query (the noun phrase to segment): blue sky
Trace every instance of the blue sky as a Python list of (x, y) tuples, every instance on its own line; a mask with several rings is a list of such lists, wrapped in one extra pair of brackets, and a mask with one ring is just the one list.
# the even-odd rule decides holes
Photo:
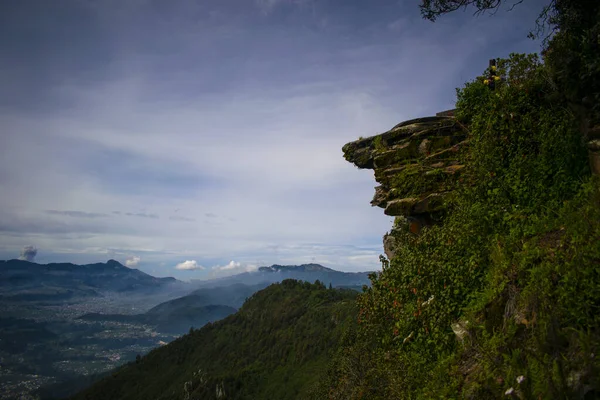
[(511, 52), (538, 52), (540, 44), (525, 38), (544, 2), (528, 1), (509, 12), (501, 8), (496, 14), (473, 17), (472, 10), (456, 12), (433, 23), (420, 19), (417, 1), (285, 0), (14, 0), (0, 3), (0, 136), (0, 259), (16, 258), (24, 246), (38, 247), (37, 262), (95, 262), (113, 258), (154, 275), (201, 279), (249, 270), (264, 265), (315, 262), (344, 271), (377, 270), (383, 234), (391, 227), (391, 219), (369, 204), (376, 184), (371, 171), (357, 169), (343, 159), (341, 149), (346, 142), (385, 131), (399, 122), (454, 107), (455, 89), (485, 70), (489, 58), (506, 56)]

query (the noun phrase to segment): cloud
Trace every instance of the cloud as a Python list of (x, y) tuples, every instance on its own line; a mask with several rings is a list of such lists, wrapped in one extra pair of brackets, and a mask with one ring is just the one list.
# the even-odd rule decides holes
[(129, 216), (154, 219), (159, 219), (159, 216), (155, 214), (141, 213), (134, 213), (126, 212), (128, 213), (124, 213), (124, 215)]
[(231, 260), (228, 264), (220, 266), (213, 266), (211, 273), (213, 277), (229, 275), (233, 275), (245, 272), (253, 272), (258, 270), (258, 265), (254, 264), (245, 264)]
[(237, 269), (241, 267), (241, 263), (233, 261), (230, 261), (230, 263), (224, 266), (216, 266), (212, 268), (214, 269), (223, 271), (228, 270), (232, 270)]
[(21, 251), (21, 253), (19, 259), (28, 261), (33, 262), (37, 254), (37, 249), (33, 246), (25, 246)]
[(137, 213), (130, 212), (112, 211), (113, 214), (118, 215), (123, 215), (131, 217), (135, 217), (151, 219), (160, 219), (159, 215), (152, 213), (139, 212)]
[(175, 221), (193, 222), (197, 221), (193, 218), (181, 216), (170, 216), (169, 219)]
[(205, 268), (197, 263), (195, 260), (188, 260), (183, 262), (176, 265), (174, 269), (181, 270), (204, 270)]
[[(239, 262), (226, 269), (207, 268), (204, 274), (244, 271), (252, 265), (297, 264), (313, 260), (334, 269), (359, 270), (378, 268), (383, 233), (393, 225), (380, 209), (369, 207), (375, 184), (371, 171), (358, 170), (343, 159), (340, 148), (348, 141), (385, 131), (402, 120), (429, 115), (452, 106), (456, 88), (483, 70), (489, 57), (536, 50), (536, 44), (525, 37), (539, 10), (523, 15), (525, 4), (508, 15), (474, 19), (467, 13), (453, 13), (434, 25), (420, 20), (417, 5), (409, 9), (393, 1), (380, 1), (361, 8), (343, 0), (303, 2), (296, 0), (173, 2), (159, 9), (154, 1), (110, 2), (64, 1), (94, 7), (99, 11), (77, 17), (80, 7), (62, 7), (52, 18), (66, 30), (56, 30), (46, 23), (47, 16), (30, 2), (14, 2), (21, 11), (7, 14), (6, 35), (0, 35), (0, 43), (7, 52), (0, 76), (0, 86), (15, 89), (0, 91), (0, 125), (3, 129), (0, 163), (0, 191), (11, 196), (0, 196), (0, 250), (14, 257), (27, 242), (59, 253), (63, 261), (74, 260), (81, 251), (90, 257), (105, 258), (107, 249), (123, 248), (122, 261), (134, 254), (142, 257), (144, 269), (165, 261), (164, 271), (177, 274), (172, 267), (181, 260), (197, 260), (200, 265), (228, 267), (228, 258)], [(77, 46), (64, 46), (64, 35), (78, 36)], [(28, 48), (31, 58), (24, 61), (18, 50)], [(321, 18), (328, 21), (327, 27), (313, 29)], [(20, 35), (23, 26), (34, 26), (29, 35)], [(163, 220), (180, 213), (184, 216), (170, 223)], [(260, 14), (259, 7), (272, 10), (268, 18)], [(188, 216), (199, 220), (185, 224)], [(83, 25), (68, 23), (78, 19)]]
[(96, 213), (79, 211), (65, 210), (47, 210), (45, 211), (47, 214), (58, 215), (62, 215), (71, 217), (84, 218), (102, 218), (110, 216), (104, 213)]
[(136, 267), (139, 263), (141, 260), (141, 258), (136, 256), (134, 256), (126, 260), (126, 266), (131, 268), (132, 267)]

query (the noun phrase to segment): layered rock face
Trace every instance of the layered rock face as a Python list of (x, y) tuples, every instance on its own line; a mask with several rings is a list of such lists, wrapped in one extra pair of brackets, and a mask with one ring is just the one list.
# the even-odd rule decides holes
[(375, 188), (375, 194), (371, 204), (383, 208), (386, 215), (396, 217), (393, 230), (384, 237), (384, 248), (388, 258), (393, 257), (395, 245), (394, 232), (406, 228), (417, 234), (423, 227), (436, 222), (445, 208), (453, 192), (462, 182), (465, 166), (461, 161), (461, 153), (468, 141), (467, 133), (453, 117), (445, 116), (438, 116), (415, 119), (400, 123), (387, 132), (348, 143), (343, 148), (345, 159), (362, 169), (374, 169), (375, 179), (380, 185)]

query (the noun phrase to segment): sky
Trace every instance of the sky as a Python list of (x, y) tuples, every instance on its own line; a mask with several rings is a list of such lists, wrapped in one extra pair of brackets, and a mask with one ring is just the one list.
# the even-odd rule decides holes
[(262, 265), (316, 263), (342, 271), (379, 270), (383, 234), (390, 229), (393, 220), (369, 205), (376, 185), (371, 170), (359, 170), (343, 159), (341, 148), (347, 142), (386, 131), (399, 122), (453, 108), (456, 89), (483, 72), (490, 58), (506, 57), (512, 52), (540, 52), (540, 44), (526, 37), (544, 3), (534, 0), (475, 17), (471, 9), (447, 15), (433, 23), (420, 18), (417, 0), (3, 0), (0, 9), (0, 259), (25, 258), (41, 263), (56, 262), (90, 263), (113, 259), (156, 276), (173, 276), (179, 279), (204, 279), (253, 270)]

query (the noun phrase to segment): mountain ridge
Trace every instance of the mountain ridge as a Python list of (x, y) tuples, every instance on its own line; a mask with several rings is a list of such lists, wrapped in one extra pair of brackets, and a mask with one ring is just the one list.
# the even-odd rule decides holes
[(319, 264), (313, 263), (308, 264), (292, 265), (283, 265), (275, 264), (268, 266), (259, 267), (257, 271), (300, 271), (304, 272), (315, 271), (327, 271), (344, 272), (342, 271), (337, 271)]
[(244, 272), (239, 274), (207, 280), (191, 279), (192, 284), (204, 287), (213, 284), (217, 284), (220, 286), (227, 286), (238, 283), (253, 285), (268, 282), (272, 283), (281, 281), (285, 279), (293, 279), (313, 282), (317, 280), (327, 285), (330, 284), (335, 287), (362, 287), (362, 285), (370, 285), (369, 275), (375, 271), (355, 272), (350, 272), (340, 271), (325, 267), (319, 264), (311, 263), (312, 264), (288, 265), (284, 265), (274, 264), (270, 266), (263, 266), (252, 272)]
[(13, 259), (11, 260), (0, 260), (0, 297), (9, 300), (25, 301), (30, 300), (34, 301), (51, 300), (55, 301), (69, 299), (75, 297), (101, 297), (105, 294), (112, 293), (151, 292), (169, 287), (184, 286), (184, 282), (179, 281), (172, 277), (162, 278), (155, 277), (137, 269), (128, 268), (115, 260), (111, 259), (104, 263), (85, 264), (81, 265), (70, 263), (57, 263), (41, 264), (24, 260)]

